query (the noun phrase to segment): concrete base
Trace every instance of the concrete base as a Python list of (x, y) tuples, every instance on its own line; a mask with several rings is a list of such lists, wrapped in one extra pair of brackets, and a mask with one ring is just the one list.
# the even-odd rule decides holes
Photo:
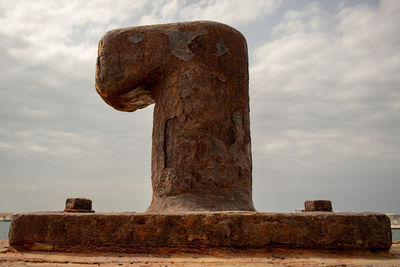
[(282, 213), (239, 212), (214, 212), (170, 214), (148, 213), (80, 213), (41, 212), (14, 215), (10, 228), (9, 239), (10, 246), (18, 250), (79, 252), (88, 251), (149, 253), (161, 253), (165, 251), (197, 251), (212, 248), (251, 249), (261, 249), (275, 247), (310, 249), (367, 250), (389, 250), (392, 242), (391, 237), (390, 221), (386, 215), (378, 213), (346, 213), (324, 212)]

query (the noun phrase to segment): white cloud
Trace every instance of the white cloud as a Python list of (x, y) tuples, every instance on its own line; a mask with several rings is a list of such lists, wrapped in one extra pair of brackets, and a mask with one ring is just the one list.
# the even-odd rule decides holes
[(286, 34), (312, 31), (321, 30), (324, 25), (328, 22), (326, 18), (329, 18), (326, 13), (321, 10), (320, 6), (316, 1), (303, 10), (292, 10), (285, 12), (283, 21), (274, 28), (273, 33), (275, 34), (282, 33)]
[(274, 29), (274, 40), (259, 47), (253, 55), (253, 64), (250, 69), (253, 139), (253, 149), (255, 156), (255, 170), (262, 167), (262, 162), (267, 161), (270, 172), (289, 177), (284, 178), (293, 182), (306, 173), (312, 177), (318, 172), (330, 177), (333, 169), (346, 169), (348, 173), (336, 179), (350, 179), (349, 175), (354, 175), (355, 169), (360, 173), (368, 170), (380, 173), (380, 177), (376, 176), (364, 179), (388, 179), (390, 173), (399, 168), (400, 156), (398, 152), (400, 141), (400, 118), (399, 111), (400, 95), (398, 86), (400, 82), (400, 22), (399, 11), (400, 5), (390, 1), (381, 1), (378, 7), (362, 4), (350, 7), (343, 6), (339, 13), (333, 15), (323, 11), (319, 5), (314, 3), (302, 10), (286, 11), (283, 20)]
[[(84, 1), (73, 0), (69, 1), (10, 1), (2, 0), (1, 5), (6, 7), (3, 16), (0, 16), (0, 23), (2, 26), (0, 30), (0, 34), (7, 38), (14, 37), (16, 41), (25, 43), (24, 46), (16, 46), (9, 48), (8, 53), (14, 58), (25, 61), (29, 58), (29, 62), (45, 62), (53, 58), (57, 58), (61, 62), (60, 66), (67, 65), (71, 67), (72, 61), (76, 61), (81, 64), (92, 64), (96, 53), (96, 44), (102, 35), (106, 30), (127, 24), (131, 27), (131, 23), (139, 19), (139, 16), (135, 16), (145, 5), (146, 1)], [(66, 71), (62, 67), (60, 71)]]
[(269, 1), (255, 0), (244, 1), (236, 0), (214, 0), (210, 1), (204, 0), (200, 0), (189, 3), (186, 1), (176, 1), (158, 0), (152, 2), (153, 6), (151, 13), (144, 16), (141, 21), (141, 24), (154, 24), (177, 21), (200, 20), (212, 20), (236, 26), (255, 21), (271, 14), (280, 6), (281, 2), (280, 0), (273, 0)]

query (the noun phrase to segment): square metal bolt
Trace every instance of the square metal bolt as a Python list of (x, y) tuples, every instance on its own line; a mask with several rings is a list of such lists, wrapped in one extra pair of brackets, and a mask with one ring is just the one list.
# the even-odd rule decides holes
[(92, 210), (92, 202), (90, 199), (82, 198), (68, 198), (66, 201), (66, 203), (64, 211), (67, 212), (95, 212), (93, 211)]
[(330, 200), (309, 200), (305, 201), (305, 210), (306, 212), (311, 211), (324, 211), (331, 212), (332, 210), (332, 205)]

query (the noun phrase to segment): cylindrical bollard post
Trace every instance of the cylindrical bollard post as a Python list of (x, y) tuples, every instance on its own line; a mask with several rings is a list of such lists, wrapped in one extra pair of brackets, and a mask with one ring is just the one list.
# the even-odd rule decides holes
[(116, 109), (124, 111), (133, 111), (154, 103), (152, 159), (152, 177), (153, 197), (148, 212), (154, 212), (237, 210), (254, 210), (252, 199), (252, 171), (249, 108), (247, 44), (241, 33), (226, 25), (213, 22), (188, 22), (121, 29), (110, 31), (100, 40), (96, 76), (96, 89), (105, 101)]

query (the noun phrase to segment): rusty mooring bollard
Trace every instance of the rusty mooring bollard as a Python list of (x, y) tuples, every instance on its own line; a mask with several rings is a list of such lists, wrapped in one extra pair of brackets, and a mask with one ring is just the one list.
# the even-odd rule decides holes
[(90, 199), (82, 198), (68, 198), (66, 201), (64, 212), (94, 212), (92, 209), (92, 202)]
[(96, 73), (96, 89), (105, 102), (120, 111), (134, 111), (155, 103), (153, 121), (152, 150), (152, 179), (153, 197), (148, 212), (200, 211), (241, 210), (253, 211), (252, 192), (252, 170), (249, 111), (247, 44), (242, 34), (229, 26), (215, 22), (199, 21), (119, 29), (110, 31), (103, 36), (99, 43)]

